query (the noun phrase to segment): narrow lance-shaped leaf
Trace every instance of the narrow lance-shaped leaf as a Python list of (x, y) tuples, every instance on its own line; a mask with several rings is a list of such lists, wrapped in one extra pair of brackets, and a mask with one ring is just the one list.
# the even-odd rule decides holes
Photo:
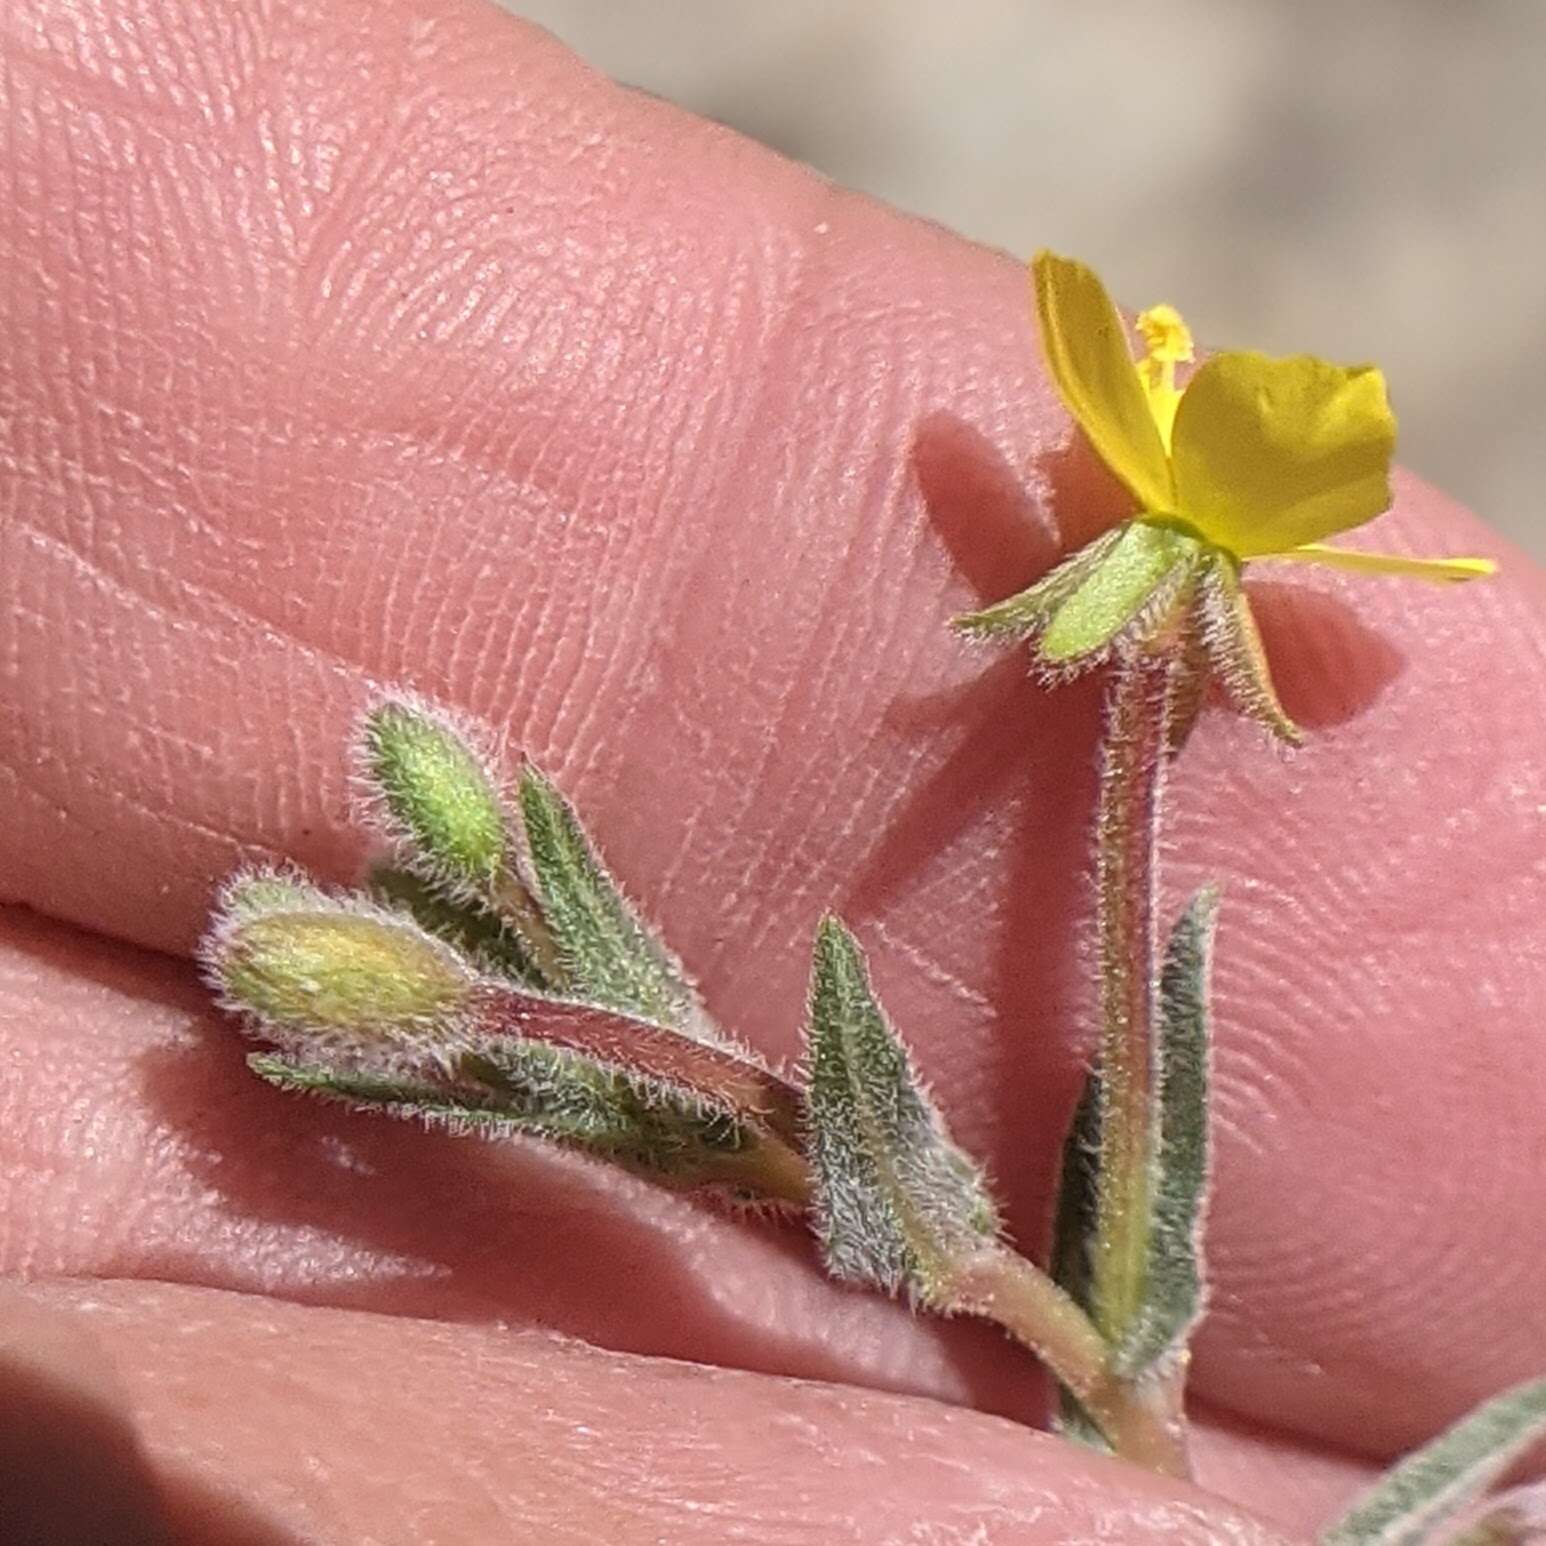
[(1321, 1546), (1415, 1546), (1436, 1539), (1435, 1530), (1488, 1487), (1515, 1462), (1546, 1437), (1546, 1378), (1518, 1386), (1486, 1403), (1418, 1451), (1404, 1458), (1368, 1491), (1343, 1518), (1321, 1536)]
[[(1091, 1252), (1098, 1213), (1098, 1174), (1100, 1147), (1098, 1069), (1088, 1073), (1063, 1146), (1054, 1220), (1050, 1272), (1055, 1283), (1066, 1292), (1083, 1311), (1090, 1312), (1093, 1305)], [(1108, 1453), (1111, 1446), (1073, 1393), (1061, 1385), (1057, 1431), (1074, 1442)]]
[(1208, 1115), (1210, 1043), (1208, 1003), (1211, 945), (1219, 897), (1207, 887), (1194, 898), (1172, 932), (1162, 970), (1158, 1017), (1155, 1148), (1152, 1164), (1152, 1211), (1140, 1304), (1115, 1353), (1114, 1367), (1126, 1377), (1172, 1368), (1202, 1312), (1204, 1295), (1201, 1237), (1209, 1168)]
[(673, 1027), (706, 1043), (732, 1045), (711, 1022), (677, 960), (645, 925), (599, 860), (573, 808), (541, 772), (529, 764), (522, 769), (518, 793), (531, 887), (560, 955), (567, 978), (566, 993)]
[(836, 918), (823, 919), (816, 938), (808, 1024), (808, 1147), (814, 1172), (816, 1227), (829, 1270), (840, 1279), (870, 1283), (892, 1294), (904, 1289), (928, 1303), (956, 1258), (997, 1239), (997, 1212), (976, 1165), (950, 1141), (940, 1116), (924, 1092), (905, 1050), (876, 1001), (859, 945)]
[(409, 913), (422, 928), (456, 947), (482, 968), (521, 985), (539, 989), (547, 985), (514, 931), (495, 913), (482, 906), (450, 900), (430, 882), (410, 870), (392, 865), (379, 865), (370, 873), (371, 893), (386, 904)]
[(460, 1132), (490, 1137), (523, 1137), (554, 1143), (678, 1189), (716, 1187), (775, 1202), (800, 1203), (804, 1196), (785, 1169), (768, 1163), (764, 1136), (686, 1093), (637, 1080), (620, 1071), (559, 1048), (510, 1042), (499, 1047), (497, 1068), (480, 1053), (467, 1053), (449, 1071), (412, 1073), (393, 1068), (371, 1068), (259, 1053), (248, 1057), (252, 1071), (277, 1087)]

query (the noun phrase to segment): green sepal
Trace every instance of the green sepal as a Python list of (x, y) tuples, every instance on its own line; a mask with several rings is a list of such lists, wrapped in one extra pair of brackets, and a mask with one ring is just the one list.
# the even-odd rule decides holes
[(332, 910), (339, 906), (338, 900), (298, 870), (283, 866), (240, 871), (222, 887), (215, 906), (215, 919), (228, 922), (239, 918), (258, 916), (278, 911)]
[[(1054, 1281), (1088, 1314), (1093, 1312), (1093, 1266), (1091, 1254), (1097, 1223), (1101, 1116), (1097, 1070), (1087, 1074), (1062, 1150), (1049, 1271)], [(1080, 1445), (1110, 1454), (1109, 1442), (1075, 1395), (1066, 1386), (1059, 1386), (1059, 1410), (1053, 1421), (1057, 1432)]]
[(918, 1301), (931, 1303), (954, 1261), (998, 1239), (999, 1216), (979, 1169), (953, 1142), (875, 997), (861, 949), (841, 921), (829, 916), (819, 924), (815, 943), (808, 1026), (807, 1148), (813, 1171), (815, 1228), (829, 1271), (840, 1280), (868, 1283), (892, 1294), (905, 1290)]
[(1124, 528), (1117, 527), (1103, 533), (1067, 557), (1029, 588), (979, 611), (959, 615), (950, 622), (952, 629), (965, 637), (994, 642), (1015, 642), (1041, 633), (1061, 605), (1074, 594), (1122, 538)]
[(1209, 1174), (1208, 1124), (1210, 1039), (1208, 1000), (1212, 941), (1218, 906), (1218, 893), (1211, 886), (1196, 894), (1173, 930), (1162, 967), (1157, 1018), (1155, 1151), (1152, 1166), (1151, 1214), (1141, 1299), (1115, 1350), (1112, 1367), (1126, 1378), (1169, 1372), (1185, 1354), (1187, 1340), (1202, 1311), (1205, 1295), (1200, 1241)]
[(1118, 637), (1160, 612), (1177, 595), (1202, 555), (1201, 544), (1182, 531), (1136, 519), (1122, 529), (1118, 540), (1053, 615), (1038, 643), (1037, 658), (1047, 666), (1062, 668), (1101, 658)]
[(734, 1044), (713, 1025), (678, 961), (642, 920), (598, 858), (574, 810), (546, 776), (528, 762), (521, 771), (518, 787), (528, 884), (562, 962), (564, 994), (671, 1027), (708, 1044), (729, 1047)]
[(1488, 1401), (1419, 1450), (1401, 1460), (1366, 1492), (1338, 1522), (1322, 1533), (1319, 1546), (1417, 1546), (1435, 1539), (1434, 1532), (1487, 1489), (1515, 1462), (1546, 1437), (1546, 1378), (1518, 1386)]
[(1200, 567), (1194, 593), (1192, 635), (1201, 639), (1213, 672), (1232, 707), (1290, 746), (1303, 744), (1303, 732), (1287, 713), (1279, 700), (1266, 653), (1248, 600), (1241, 585), (1238, 566), (1230, 555), (1213, 549)]

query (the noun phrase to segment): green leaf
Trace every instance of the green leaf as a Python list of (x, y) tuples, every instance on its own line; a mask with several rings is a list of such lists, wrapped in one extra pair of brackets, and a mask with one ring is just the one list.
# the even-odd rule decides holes
[(1061, 667), (1099, 659), (1118, 636), (1175, 597), (1200, 558), (1202, 550), (1195, 539), (1173, 529), (1137, 519), (1122, 528), (1120, 538), (1072, 595), (1059, 607), (1041, 637), (1036, 655), (1045, 664)]
[(541, 1139), (678, 1188), (714, 1186), (759, 1193), (757, 1157), (764, 1140), (751, 1128), (685, 1094), (641, 1081), (572, 1052), (540, 1044), (505, 1041), (495, 1049), (464, 1054), (446, 1075), (331, 1065), (264, 1053), (249, 1055), (248, 1066), (268, 1082), (290, 1092), (306, 1093), (461, 1133)]
[(408, 699), (391, 698), (369, 713), (363, 728), (361, 752), (366, 780), (379, 794), (388, 826), (410, 867), (452, 896), (492, 897), (505, 864), (508, 841), (505, 816), (490, 756), (478, 743), (475, 733), (449, 716)]
[(1546, 1378), (1515, 1387), (1481, 1406), (1430, 1443), (1398, 1463), (1360, 1499), (1344, 1517), (1321, 1536), (1321, 1546), (1415, 1546), (1433, 1539), (1433, 1531), (1484, 1491), (1515, 1462), (1546, 1437)]
[(925, 1093), (903, 1047), (877, 1003), (859, 945), (836, 917), (821, 922), (816, 936), (809, 1014), (808, 1148), (814, 1172), (816, 1228), (830, 1272), (839, 1279), (872, 1284), (892, 1294), (904, 1289), (928, 1303), (956, 1258), (998, 1239), (998, 1214), (976, 1165), (949, 1140), (941, 1117)]
[(1210, 886), (1195, 896), (1172, 932), (1162, 970), (1158, 1021), (1156, 1150), (1153, 1165), (1152, 1210), (1141, 1301), (1116, 1350), (1113, 1362), (1118, 1373), (1129, 1378), (1173, 1367), (1201, 1313), (1205, 1288), (1201, 1260), (1201, 1234), (1209, 1171), (1208, 1112), (1210, 1045), (1208, 998), (1212, 939), (1218, 904), (1218, 893)]
[(710, 1045), (733, 1046), (709, 1019), (678, 961), (646, 926), (601, 863), (571, 805), (539, 770), (528, 764), (521, 771), (518, 793), (532, 892), (558, 952), (567, 980), (559, 986), (567, 994), (669, 1026)]
[(1100, 535), (1062, 561), (1032, 586), (987, 608), (953, 618), (951, 628), (965, 637), (987, 641), (1014, 642), (1038, 634), (1044, 630), (1060, 606), (1074, 593), (1120, 541), (1124, 528), (1119, 526)]
[[(1091, 1255), (1097, 1221), (1100, 1142), (1100, 1108), (1098, 1072), (1091, 1070), (1086, 1079), (1063, 1146), (1053, 1230), (1050, 1275), (1086, 1314), (1093, 1310), (1093, 1267)], [(1061, 1385), (1059, 1412), (1055, 1422), (1058, 1433), (1083, 1446), (1110, 1453), (1110, 1444), (1074, 1394)]]
[(452, 901), (419, 874), (396, 866), (384, 865), (374, 868), (369, 879), (372, 893), (385, 904), (409, 912), (422, 928), (453, 945), (482, 968), (526, 987), (539, 988), (546, 986), (543, 976), (531, 961), (516, 933), (496, 914), (476, 901)]

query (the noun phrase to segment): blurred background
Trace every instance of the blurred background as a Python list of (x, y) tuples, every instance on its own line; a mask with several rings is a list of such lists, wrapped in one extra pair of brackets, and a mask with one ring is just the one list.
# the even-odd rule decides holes
[(928, 0), (502, 0), (506, 7), (551, 29), (601, 70), (747, 132), (840, 181), (1020, 255), (1047, 244), (1094, 262), (1125, 305), (1173, 300), (1206, 342), (1377, 361), (1388, 374), (1402, 429), (1401, 460), (1459, 496), (1542, 559), (1546, 552), (1546, 0)]

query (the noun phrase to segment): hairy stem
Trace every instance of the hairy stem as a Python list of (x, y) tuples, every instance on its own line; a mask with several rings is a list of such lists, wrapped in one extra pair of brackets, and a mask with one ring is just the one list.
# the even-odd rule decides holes
[(490, 899), (494, 910), (512, 930), (547, 985), (557, 992), (567, 985), (569, 975), (560, 956), (557, 945), (539, 906), (522, 880), (507, 871), (496, 882)]
[(1093, 1306), (1096, 1325), (1113, 1344), (1119, 1340), (1140, 1306), (1151, 1222), (1151, 1162), (1154, 1144), (1156, 957), (1155, 900), (1156, 843), (1168, 740), (1174, 667), (1170, 655), (1141, 653), (1120, 660), (1113, 671), (1104, 725), (1097, 824), (1097, 896), (1101, 991), (1100, 1091), (1101, 1114), (1096, 1233), (1093, 1254)]
[(1120, 1457), (1165, 1475), (1189, 1477), (1183, 1426), (1164, 1389), (1121, 1380), (1109, 1369), (1110, 1346), (1097, 1327), (1069, 1295), (1032, 1263), (1001, 1244), (984, 1250), (952, 1268), (933, 1295), (937, 1308), (973, 1313), (994, 1321), (1034, 1352), (1077, 1398)]

